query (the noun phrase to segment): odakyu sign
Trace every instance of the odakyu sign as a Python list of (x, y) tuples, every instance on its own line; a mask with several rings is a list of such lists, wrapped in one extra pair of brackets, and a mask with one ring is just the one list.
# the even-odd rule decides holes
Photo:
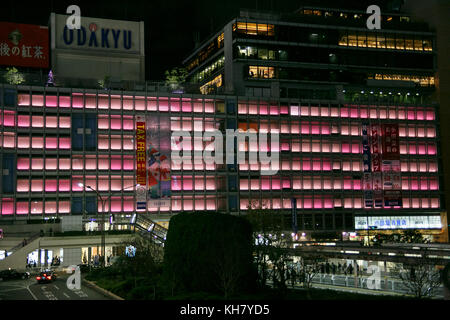
[(81, 21), (79, 29), (74, 29), (68, 28), (66, 22), (69, 15), (65, 15), (55, 14), (55, 25), (52, 34), (54, 34), (54, 44), (56, 49), (70, 49), (90, 51), (105, 51), (119, 53), (140, 53), (141, 49), (141, 37), (143, 40), (143, 23), (130, 21), (102, 19), (80, 16)]

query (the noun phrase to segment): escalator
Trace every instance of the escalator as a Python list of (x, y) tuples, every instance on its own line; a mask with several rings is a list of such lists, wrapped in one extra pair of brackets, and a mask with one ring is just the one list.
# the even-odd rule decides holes
[(167, 229), (158, 224), (152, 220), (145, 214), (134, 214), (130, 220), (130, 224), (135, 227), (135, 230), (139, 232), (141, 236), (158, 244), (163, 246), (166, 239), (167, 233)]

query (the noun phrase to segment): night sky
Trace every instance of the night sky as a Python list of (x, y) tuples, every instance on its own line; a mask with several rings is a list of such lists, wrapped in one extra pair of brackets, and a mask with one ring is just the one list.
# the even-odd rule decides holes
[[(201, 42), (218, 30), (230, 20), (239, 15), (239, 9), (253, 9), (282, 12), (293, 12), (304, 4), (337, 7), (337, 0), (223, 0), (222, 1), (204, 0), (183, 1), (179, 0), (120, 0), (81, 1), (71, 0), (47, 0), (25, 1), (1, 0), (0, 21), (14, 22), (31, 24), (48, 25), (50, 11), (65, 15), (67, 6), (74, 4), (80, 5), (82, 16), (121, 20), (144, 21), (145, 27), (146, 79), (156, 81), (164, 79), (164, 71), (173, 67), (181, 65), (182, 60), (194, 49), (194, 34), (199, 33)], [(343, 1), (345, 7), (356, 8), (363, 10), (370, 4), (379, 4), (383, 9), (384, 0), (347, 0)]]

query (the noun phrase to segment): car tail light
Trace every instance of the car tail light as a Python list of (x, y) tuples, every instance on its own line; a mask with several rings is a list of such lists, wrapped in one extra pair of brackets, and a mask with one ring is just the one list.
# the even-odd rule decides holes
[(46, 276), (48, 277), (46, 278), (50, 280), (51, 278), (51, 276)]
[(35, 278), (38, 280), (40, 280), (42, 278), (39, 276)]

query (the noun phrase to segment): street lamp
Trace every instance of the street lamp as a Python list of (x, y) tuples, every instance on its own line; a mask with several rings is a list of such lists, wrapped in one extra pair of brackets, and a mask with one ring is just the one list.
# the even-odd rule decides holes
[[(95, 192), (96, 192), (97, 196), (99, 197), (102, 204), (101, 226), (100, 232), (101, 230), (101, 245), (102, 267), (105, 267), (105, 261), (106, 263), (105, 254), (105, 237), (106, 237), (104, 229), (105, 229), (104, 223), (105, 223), (104, 219), (105, 215), (105, 208), (106, 200), (113, 194), (110, 194), (107, 198), (103, 198), (99, 192), (88, 185), (85, 185), (81, 182), (77, 185), (82, 188), (87, 188)], [(141, 185), (138, 184), (124, 188), (116, 192), (121, 192), (127, 189), (140, 186)]]

